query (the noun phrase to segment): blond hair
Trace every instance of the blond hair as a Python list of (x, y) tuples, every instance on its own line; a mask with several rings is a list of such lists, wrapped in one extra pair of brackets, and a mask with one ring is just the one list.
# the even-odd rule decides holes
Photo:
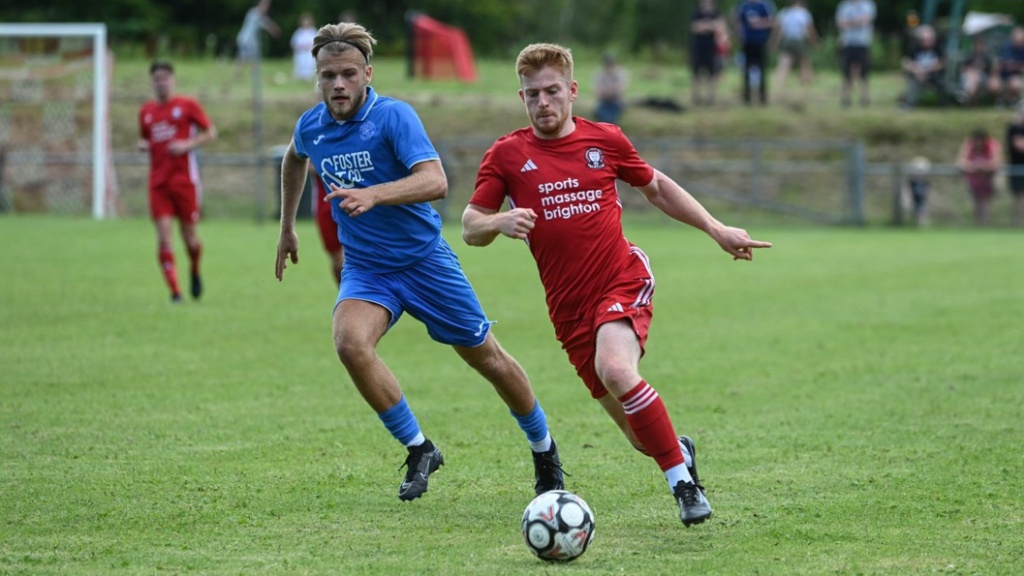
[(570, 83), (573, 79), (573, 62), (571, 51), (567, 48), (556, 44), (546, 43), (534, 43), (523, 48), (517, 58), (516, 65), (517, 75), (521, 78), (525, 75), (535, 73), (545, 67), (551, 67), (559, 70)]
[(331, 54), (339, 54), (351, 48), (357, 49), (364, 57), (368, 63), (370, 58), (373, 54), (373, 47), (376, 43), (376, 39), (361, 25), (348, 22), (339, 22), (341, 23), (324, 25), (318, 31), (314, 39), (313, 46), (311, 51), (314, 59), (322, 49)]

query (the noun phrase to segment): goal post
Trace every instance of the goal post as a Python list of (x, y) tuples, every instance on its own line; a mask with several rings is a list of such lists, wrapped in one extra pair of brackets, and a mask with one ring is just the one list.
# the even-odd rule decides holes
[[(9, 110), (0, 110), (0, 136), (14, 150), (7, 150), (6, 170), (19, 163), (18, 155), (27, 143), (19, 141), (15, 133), (18, 125), (28, 123), (27, 113), (15, 107), (19, 104), (34, 105), (33, 98), (42, 107), (50, 97), (64, 96), (47, 94), (44, 86), (35, 92), (30, 88), (49, 72), (40, 72), (36, 61), (43, 61), (42, 68), (60, 68), (65, 56), (59, 52), (59, 44), (66, 39), (78, 39), (89, 44), (88, 51), (91, 55), (91, 93), (87, 97), (91, 102), (91, 126), (87, 150), (67, 150), (53, 144), (40, 148), (36, 158), (25, 158), (24, 163), (38, 168), (54, 161), (54, 156), (65, 156), (65, 164), (82, 164), (85, 156), (91, 172), (90, 187), (92, 217), (102, 220), (114, 211), (115, 186), (110, 154), (108, 113), (109, 79), (106, 24), (99, 23), (0, 23), (0, 81), (7, 83), (3, 90), (10, 92), (0, 99), (0, 106), (12, 106)], [(39, 115), (40, 139), (49, 138), (51, 130), (63, 133), (74, 131), (76, 127), (56, 126), (51, 114), (44, 109)], [(8, 174), (0, 174), (0, 190), (7, 188)], [(40, 48), (32, 53), (25, 53), (20, 48), (25, 44)], [(76, 125), (81, 119), (72, 112), (70, 122)], [(58, 46), (53, 53), (47, 39), (55, 41)], [(82, 198), (88, 197), (83, 189)]]

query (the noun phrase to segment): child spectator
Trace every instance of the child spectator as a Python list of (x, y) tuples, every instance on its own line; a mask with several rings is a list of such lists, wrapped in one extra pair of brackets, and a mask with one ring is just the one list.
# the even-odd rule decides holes
[(918, 156), (911, 159), (907, 167), (907, 177), (901, 191), (901, 204), (904, 210), (913, 210), (916, 224), (920, 226), (926, 226), (929, 222), (927, 202), (931, 187), (928, 177), (931, 169), (931, 163), (926, 157)]

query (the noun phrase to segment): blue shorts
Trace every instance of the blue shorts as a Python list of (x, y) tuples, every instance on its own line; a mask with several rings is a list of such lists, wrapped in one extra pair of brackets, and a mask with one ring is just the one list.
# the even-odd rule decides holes
[(483, 344), (492, 322), (488, 320), (472, 287), (462, 270), (457, 257), (443, 238), (432, 253), (411, 267), (394, 272), (377, 273), (346, 264), (343, 269), (337, 304), (348, 299), (361, 300), (381, 305), (392, 314), (388, 329), (395, 325), (403, 313), (407, 312), (425, 325), (431, 338), (443, 344), (473, 347)]

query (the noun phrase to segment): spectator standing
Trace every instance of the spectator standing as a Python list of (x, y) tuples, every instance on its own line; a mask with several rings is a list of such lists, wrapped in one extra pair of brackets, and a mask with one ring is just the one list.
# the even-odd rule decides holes
[(987, 226), (990, 220), (991, 205), (995, 192), (995, 175), (1002, 165), (1002, 151), (999, 141), (990, 135), (982, 128), (974, 130), (961, 144), (955, 164), (964, 176), (973, 205), (974, 223), (979, 226)]
[(240, 74), (242, 70), (261, 57), (260, 38), (260, 32), (265, 29), (271, 36), (276, 37), (280, 34), (280, 27), (268, 15), (272, 0), (259, 0), (258, 4), (247, 11), (240, 29), (236, 37), (237, 50), (236, 63), (236, 79)]
[(1000, 52), (996, 63), (997, 71), (1000, 82), (1000, 104), (1008, 106), (1013, 105), (1021, 98), (1024, 85), (1024, 27), (1018, 26), (1013, 28), (1009, 39)]
[(140, 134), (139, 149), (150, 153), (149, 191), (150, 212), (156, 228), (158, 245), (158, 262), (171, 294), (171, 301), (176, 303), (182, 300), (175, 264), (173, 245), (173, 220), (177, 218), (190, 261), (190, 293), (195, 300), (201, 296), (203, 288), (200, 273), (202, 246), (198, 231), (202, 193), (195, 150), (202, 145), (217, 138), (217, 131), (198, 101), (175, 93), (174, 65), (165, 61), (156, 61), (150, 67), (150, 76), (155, 98), (143, 104), (138, 115)]
[(901, 66), (906, 78), (906, 89), (901, 104), (902, 108), (912, 108), (917, 104), (922, 93), (926, 89), (931, 88), (939, 95), (940, 104), (945, 105), (947, 98), (947, 91), (945, 85), (945, 57), (944, 52), (938, 43), (935, 31), (930, 25), (921, 25), (914, 32), (916, 41), (907, 55), (902, 58)]
[(692, 16), (690, 25), (691, 39), (690, 55), (692, 76), (692, 102), (694, 106), (714, 104), (716, 89), (722, 66), (720, 48), (724, 42), (728, 43), (728, 34), (726, 22), (716, 7), (715, 0), (700, 0)]
[(836, 16), (836, 24), (839, 30), (839, 42), (843, 80), (841, 92), (841, 106), (847, 107), (851, 106), (855, 79), (860, 83), (860, 95), (859, 102), (861, 106), (868, 106), (870, 101), (869, 92), (869, 78), (871, 58), (871, 47), (873, 40), (873, 28), (877, 10), (873, 0), (843, 0), (837, 5)]
[(1008, 161), (1008, 179), (1009, 189), (1012, 197), (1011, 220), (1011, 226), (1024, 226), (1024, 102), (1019, 102), (1016, 106), (1013, 117), (1007, 127), (1006, 134), (1006, 146)]
[(298, 80), (311, 80), (315, 78), (316, 64), (311, 52), (313, 46), (313, 42), (317, 32), (312, 15), (304, 12), (300, 17), (298, 26), (290, 38), (290, 44), (293, 54), (293, 77)]
[(594, 88), (597, 99), (597, 107), (595, 113), (595, 119), (600, 122), (618, 124), (625, 109), (625, 95), (628, 84), (628, 72), (618, 62), (614, 55), (606, 52), (602, 57), (602, 66), (596, 74), (594, 81)]
[(813, 79), (813, 73), (810, 55), (811, 48), (817, 44), (819, 39), (812, 15), (807, 8), (804, 0), (791, 0), (790, 4), (778, 13), (770, 42), (773, 48), (778, 49), (778, 58), (774, 81), (775, 86), (782, 87), (791, 68), (799, 67), (801, 85), (810, 85)]
[(767, 78), (767, 47), (774, 24), (775, 8), (771, 0), (743, 0), (736, 8), (735, 17), (737, 28), (741, 39), (744, 58), (743, 71), (743, 102), (749, 106), (752, 101), (752, 91), (757, 90), (761, 106), (768, 104)]

